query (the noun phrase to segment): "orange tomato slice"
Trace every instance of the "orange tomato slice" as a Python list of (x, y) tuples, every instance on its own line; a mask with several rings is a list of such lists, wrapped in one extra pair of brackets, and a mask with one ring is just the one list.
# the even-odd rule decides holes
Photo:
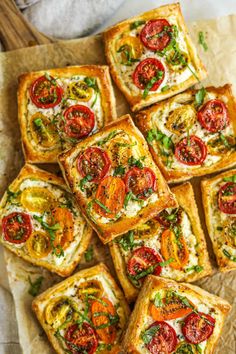
[(159, 321), (163, 321), (170, 320), (182, 317), (192, 312), (192, 308), (188, 307), (185, 306), (180, 300), (176, 299), (175, 299), (169, 303), (164, 303), (162, 307), (157, 307), (153, 304), (151, 304), (150, 309), (151, 314), (154, 320)]
[(170, 267), (174, 269), (181, 269), (187, 264), (189, 257), (189, 253), (184, 237), (181, 235), (177, 237), (173, 231), (174, 230), (168, 229), (162, 233), (161, 240), (161, 253), (163, 257), (165, 260), (169, 260), (171, 258), (175, 259), (174, 260), (174, 261), (170, 263)]
[(66, 249), (73, 240), (74, 236), (73, 229), (73, 216), (71, 212), (68, 209), (64, 208), (57, 207), (52, 211), (53, 223), (59, 223), (60, 227), (60, 228), (57, 232), (56, 230), (55, 238), (54, 243), (53, 241), (55, 247), (60, 246), (64, 249)]
[(121, 178), (117, 177), (108, 176), (101, 181), (98, 187), (95, 198), (94, 209), (99, 215), (104, 216), (110, 218), (114, 218), (117, 214), (122, 208), (124, 203), (125, 193), (125, 184)]

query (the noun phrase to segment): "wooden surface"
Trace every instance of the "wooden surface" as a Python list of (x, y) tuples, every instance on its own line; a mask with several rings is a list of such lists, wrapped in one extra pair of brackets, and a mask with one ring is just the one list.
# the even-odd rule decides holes
[(13, 0), (0, 0), (0, 39), (6, 51), (22, 48), (39, 44), (46, 44), (56, 41), (51, 38), (49, 38), (37, 31), (24, 17), (18, 9), (15, 4)]

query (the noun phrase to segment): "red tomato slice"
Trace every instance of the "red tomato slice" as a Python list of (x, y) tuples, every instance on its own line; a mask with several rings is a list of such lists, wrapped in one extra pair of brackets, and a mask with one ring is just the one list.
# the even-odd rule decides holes
[(95, 199), (102, 204), (100, 205), (97, 203), (94, 204), (94, 209), (99, 215), (104, 216), (110, 218), (114, 218), (117, 214), (122, 208), (124, 203), (125, 193), (125, 185), (122, 179), (118, 177), (108, 176), (102, 180), (98, 186), (96, 193)]
[(177, 336), (175, 331), (173, 327), (172, 327), (167, 323), (163, 321), (155, 321), (148, 329), (155, 327), (160, 328), (158, 329), (157, 329), (156, 333), (148, 344), (144, 344), (150, 352), (152, 354), (167, 354), (172, 353), (175, 349), (177, 345)]
[[(215, 323), (215, 319), (209, 315), (199, 312), (199, 314), (196, 313), (192, 313), (187, 316), (184, 320), (184, 324), (182, 328), (182, 330), (183, 334), (188, 342), (193, 344), (197, 344), (202, 342), (209, 338), (212, 334), (214, 329)], [(205, 317), (207, 321), (204, 320)]]
[(93, 112), (87, 107), (83, 105), (75, 105), (66, 109), (64, 113), (65, 120), (66, 120), (64, 129), (66, 134), (71, 138), (80, 139), (84, 137), (89, 135), (93, 129), (95, 124), (95, 116)]
[(50, 76), (50, 80), (48, 80), (45, 76), (41, 76), (33, 82), (30, 88), (30, 96), (32, 101), (37, 107), (45, 109), (52, 108), (59, 104), (61, 101), (63, 92), (62, 88), (58, 85), (57, 85), (55, 80), (54, 78)]
[(171, 36), (165, 31), (165, 27), (168, 27), (168, 31), (171, 31), (171, 27), (168, 21), (164, 19), (158, 19), (156, 20), (150, 20), (143, 28), (140, 34), (140, 38), (145, 47), (146, 47), (151, 50), (156, 51), (162, 51), (169, 43), (171, 39)]
[(111, 164), (110, 158), (109, 158), (107, 153), (103, 150), (97, 147), (90, 147), (81, 153), (77, 161), (77, 166), (78, 170), (82, 177), (89, 175), (92, 177), (91, 181), (94, 182), (98, 182), (106, 176), (110, 168)]
[(132, 167), (126, 174), (124, 179), (126, 187), (126, 192), (130, 192), (131, 191), (135, 196), (139, 198), (144, 199), (148, 198), (156, 188), (156, 177), (152, 169), (145, 167), (141, 169), (137, 167)]
[(206, 159), (207, 153), (207, 148), (205, 144), (201, 139), (196, 136), (193, 135), (188, 138), (184, 138), (178, 143), (177, 144), (175, 148), (175, 157), (182, 163), (186, 165), (201, 165), (204, 161)]
[(139, 63), (136, 68), (132, 76), (133, 81), (135, 85), (139, 88), (143, 90), (151, 80), (152, 79), (158, 75), (158, 72), (162, 72), (162, 77), (154, 83), (152, 87), (151, 86), (150, 91), (156, 91), (163, 81), (165, 76), (165, 69), (162, 63), (158, 60), (154, 58), (147, 58)]
[[(158, 263), (162, 262), (162, 260), (160, 256), (156, 251), (151, 248), (143, 246), (137, 249), (133, 252), (131, 257), (128, 262), (127, 266), (127, 270), (130, 276), (136, 276), (150, 267), (153, 266)], [(161, 272), (161, 266), (158, 264), (154, 269), (153, 274), (158, 276)]]
[(2, 227), (4, 235), (5, 240), (12, 243), (18, 244), (23, 243), (28, 239), (32, 232), (32, 227), (30, 215), (20, 212), (14, 212), (2, 218)]
[(236, 184), (232, 182), (228, 182), (222, 186), (219, 191), (218, 198), (218, 205), (220, 209), (223, 213), (230, 214), (236, 214)]
[(222, 100), (214, 99), (205, 103), (203, 107), (199, 110), (198, 115), (198, 119), (203, 128), (204, 128), (209, 131), (214, 133), (222, 130), (228, 126), (229, 122), (229, 120), (227, 108)]
[(171, 225), (176, 224), (180, 224), (181, 222), (183, 213), (182, 208), (178, 207), (180, 208), (174, 209), (173, 209), (171, 213), (167, 213), (169, 212), (167, 210), (163, 210), (163, 211), (156, 215), (155, 219), (162, 225), (166, 228), (169, 228)]
[(72, 354), (85, 353), (91, 354), (95, 353), (96, 350), (98, 345), (98, 342), (95, 330), (87, 323), (84, 322), (81, 328), (79, 325), (75, 324), (69, 327), (66, 332), (65, 334), (66, 344)]

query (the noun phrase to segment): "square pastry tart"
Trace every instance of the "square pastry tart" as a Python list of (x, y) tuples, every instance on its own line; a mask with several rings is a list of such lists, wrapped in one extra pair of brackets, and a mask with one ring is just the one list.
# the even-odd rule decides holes
[(104, 264), (101, 263), (91, 268), (83, 270), (65, 280), (49, 289), (37, 297), (33, 302), (32, 307), (41, 325), (45, 331), (57, 354), (70, 353), (84, 353), (88, 354), (101, 353), (106, 353), (117, 354), (121, 352), (121, 338), (126, 327), (130, 311), (124, 296)]
[(225, 272), (236, 269), (236, 193), (236, 170), (231, 170), (220, 174), (212, 178), (206, 179), (201, 182), (203, 204), (205, 213), (205, 218), (208, 230), (208, 232), (212, 242), (214, 251), (220, 271)]
[(159, 101), (163, 100), (185, 90), (206, 77), (206, 71), (198, 56), (195, 48), (190, 38), (181, 11), (179, 3), (160, 7), (120, 23), (109, 29), (104, 33), (105, 47), (105, 52), (112, 76), (117, 85), (124, 94), (130, 104), (133, 111), (135, 111)]
[(149, 145), (150, 150), (155, 161), (168, 182), (179, 182), (195, 176), (199, 176), (225, 169), (236, 164), (235, 140), (236, 132), (236, 103), (231, 89), (231, 85), (227, 84), (222, 87), (209, 87), (198, 90), (189, 90), (172, 98), (153, 106), (148, 109), (141, 112), (136, 115), (135, 122), (144, 135)]
[(226, 301), (217, 296), (211, 294), (196, 286), (184, 283), (178, 283), (172, 280), (169, 280), (149, 275), (146, 280), (142, 289), (139, 295), (126, 332), (123, 344), (126, 353), (144, 354), (169, 353), (181, 354), (182, 353), (191, 353), (196, 354), (201, 353), (208, 354), (212, 354), (221, 333), (224, 321), (231, 308), (230, 304)]
[(129, 115), (125, 115), (119, 120), (107, 126), (102, 130), (81, 142), (71, 149), (59, 155), (59, 162), (65, 178), (77, 200), (82, 212), (105, 244), (118, 235), (122, 234), (148, 220), (166, 207), (176, 207), (176, 201), (158, 168), (153, 161), (145, 140), (140, 132), (134, 125)]
[(51, 70), (27, 73), (20, 76), (19, 80), (18, 97), (18, 114), (22, 138), (23, 149), (26, 161), (33, 163), (49, 163), (57, 162), (57, 155), (62, 151), (74, 145), (82, 139), (94, 133), (116, 117), (115, 102), (108, 66), (85, 65), (87, 66), (77, 66)]
[(0, 204), (1, 230), (0, 241), (5, 247), (18, 256), (31, 263), (45, 268), (62, 276), (66, 276), (70, 275), (77, 265), (88, 246), (92, 234), (92, 230), (88, 225), (78, 209), (72, 194), (69, 191), (63, 179), (28, 164), (23, 167), (18, 176), (12, 183), (4, 194)]
[(192, 282), (210, 274), (212, 270), (208, 255), (205, 238), (201, 227), (193, 190), (189, 182), (171, 189), (178, 201), (179, 207), (165, 209), (154, 218), (144, 223), (138, 227), (117, 238), (110, 243), (110, 249), (117, 275), (122, 286), (126, 297), (129, 302), (135, 300), (146, 275), (151, 274), (160, 275), (161, 277), (173, 279), (177, 281), (183, 281)]

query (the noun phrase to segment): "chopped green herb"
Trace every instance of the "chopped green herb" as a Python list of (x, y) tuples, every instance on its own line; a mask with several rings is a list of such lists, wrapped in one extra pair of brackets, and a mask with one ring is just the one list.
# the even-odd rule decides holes
[(160, 80), (163, 76), (163, 71), (157, 71), (156, 76), (151, 79), (146, 85), (144, 90), (143, 93), (142, 97), (145, 98), (147, 97), (150, 90), (156, 82)]
[(203, 267), (198, 265), (194, 265), (196, 266), (192, 266), (187, 268), (186, 269), (187, 272), (194, 271), (198, 273), (199, 273), (205, 268)]
[(84, 191), (84, 188), (85, 184), (93, 179), (94, 178), (90, 175), (86, 175), (85, 177), (80, 180), (80, 187), (81, 191), (85, 192)]
[(119, 133), (117, 130), (113, 130), (115, 131), (111, 131), (106, 138), (102, 139), (103, 140), (98, 141), (97, 145), (100, 146), (104, 145), (105, 144)]
[(119, 53), (123, 52), (126, 58), (126, 60), (127, 61), (120, 63), (124, 65), (131, 66), (133, 62), (138, 62), (141, 60), (133, 58), (132, 55), (131, 51), (131, 47), (125, 44), (121, 46), (117, 52)]
[(149, 344), (153, 338), (159, 330), (160, 328), (158, 324), (157, 326), (153, 326), (146, 330), (142, 332), (141, 333), (141, 338), (145, 344)]
[(161, 92), (165, 92), (170, 89), (170, 86), (168, 85), (166, 85), (161, 88)]
[(44, 279), (45, 278), (41, 276), (39, 277), (34, 281), (31, 280), (30, 276), (28, 276), (28, 280), (30, 285), (30, 287), (28, 291), (28, 293), (34, 297), (37, 296), (40, 290), (42, 283)]
[(140, 246), (144, 243), (142, 241), (138, 242), (135, 242), (134, 239), (134, 233), (133, 231), (129, 231), (129, 232), (120, 238), (116, 241), (123, 249), (125, 251), (131, 250), (132, 251), (134, 247)]
[(204, 51), (207, 51), (208, 50), (208, 46), (205, 40), (205, 36), (203, 32), (201, 31), (199, 31), (198, 36), (198, 43), (203, 47)]
[(125, 172), (125, 168), (121, 165), (120, 165), (116, 167), (114, 171), (113, 175), (116, 176), (118, 175), (123, 176)]
[(159, 292), (157, 293), (156, 294), (154, 298), (154, 303), (155, 307), (163, 307), (163, 303), (161, 294)]
[(145, 158), (145, 156), (140, 158), (141, 159), (135, 159), (132, 155), (128, 160), (129, 167), (130, 166), (135, 166), (139, 168), (143, 168), (143, 164), (142, 162)]
[(132, 147), (137, 145), (137, 142), (131, 143), (133, 144), (127, 143), (122, 143), (118, 142), (117, 141), (116, 146), (121, 147)]
[[(172, 138), (166, 135), (160, 131), (156, 129), (152, 129), (148, 131), (147, 136), (147, 142), (151, 145), (154, 140), (159, 141), (164, 148), (163, 153), (166, 153), (166, 150), (173, 150), (174, 146), (172, 139)], [(169, 152), (168, 155), (169, 157)]]
[(220, 132), (219, 137), (220, 139), (227, 148), (231, 147), (230, 146), (230, 145), (226, 137), (221, 133)]
[(97, 78), (85, 77), (84, 81), (87, 85), (87, 86), (92, 88), (97, 92), (99, 91), (96, 79)]
[(136, 201), (140, 203), (141, 205), (142, 206), (144, 202), (143, 200), (138, 198), (131, 192), (131, 191), (127, 193), (125, 197), (124, 203), (124, 207), (126, 208), (130, 200)]
[(86, 262), (88, 262), (92, 261), (94, 254), (93, 246), (91, 244), (87, 250), (84, 255), (85, 257)]
[(49, 75), (48, 72), (45, 72), (44, 77), (45, 75), (46, 79), (52, 83), (52, 85), (56, 86), (56, 80)]
[(108, 213), (112, 213), (112, 211), (97, 199), (94, 199), (94, 202), (97, 204)]
[(231, 182), (236, 183), (236, 175), (231, 175), (233, 176), (223, 178), (223, 181), (227, 182)]
[(130, 24), (130, 30), (131, 30), (135, 29), (144, 24), (145, 24), (145, 21), (139, 20), (136, 21)]
[(225, 249), (224, 248), (223, 252), (225, 256), (229, 259), (234, 262), (236, 262), (236, 257), (232, 255)]
[(159, 264), (162, 268), (163, 267), (170, 264), (171, 263), (175, 261), (175, 259), (173, 258), (171, 258), (165, 261), (159, 262)]
[(195, 100), (194, 104), (196, 108), (200, 107), (203, 104), (206, 93), (206, 91), (204, 87), (201, 88), (201, 89), (196, 92), (195, 96)]
[(8, 188), (7, 189), (7, 202), (8, 202), (12, 203), (14, 199), (16, 199), (21, 193), (21, 191), (13, 192)]
[(202, 354), (202, 350), (200, 345), (198, 344), (195, 345), (196, 348), (198, 353), (201, 354)]

